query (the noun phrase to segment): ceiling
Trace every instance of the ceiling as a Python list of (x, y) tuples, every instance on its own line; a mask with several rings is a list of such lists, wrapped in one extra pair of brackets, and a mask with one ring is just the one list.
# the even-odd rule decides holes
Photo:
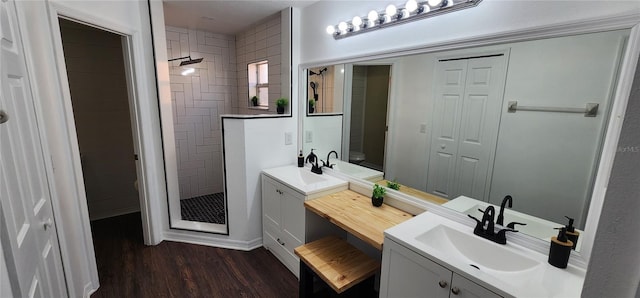
[(319, 1), (317, 0), (296, 0), (292, 1), (284, 0), (259, 1), (251, 0), (211, 0), (207, 1), (201, 0), (197, 1), (189, 0), (163, 0), (166, 25), (207, 31), (215, 33), (228, 34), (235, 34), (242, 31), (251, 25), (288, 7), (304, 7)]

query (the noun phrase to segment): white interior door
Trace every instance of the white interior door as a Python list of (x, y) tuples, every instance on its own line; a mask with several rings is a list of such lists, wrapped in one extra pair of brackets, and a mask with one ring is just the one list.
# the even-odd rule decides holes
[(495, 151), (504, 90), (505, 70), (505, 56), (496, 56), (492, 57), (468, 59), (467, 75), (460, 127), (460, 133), (456, 166), (456, 172), (454, 192), (456, 196), (462, 195), (480, 200), (485, 201), (485, 190), (491, 175), (492, 162)]
[(19, 33), (14, 2), (3, 0), (0, 4), (0, 66), (1, 78), (0, 109), (5, 113), (0, 128), (0, 234), (12, 285), (13, 295), (21, 297), (63, 297), (67, 295), (65, 286), (57, 235), (53, 216), (41, 142), (36, 120), (34, 103), (27, 74), (24, 52)]
[(504, 91), (505, 67), (505, 55), (497, 55), (492, 57), (460, 59), (438, 62), (436, 75), (432, 146), (430, 153), (428, 174), (427, 191), (448, 199), (463, 195), (480, 200), (485, 200), (485, 192), (491, 173), (492, 162), (495, 152), (500, 115), (500, 110)]
[(454, 198), (454, 183), (458, 145), (461, 113), (465, 91), (467, 68), (467, 60), (454, 60), (441, 62), (437, 64), (435, 88), (433, 130), (427, 179), (427, 191), (447, 199)]

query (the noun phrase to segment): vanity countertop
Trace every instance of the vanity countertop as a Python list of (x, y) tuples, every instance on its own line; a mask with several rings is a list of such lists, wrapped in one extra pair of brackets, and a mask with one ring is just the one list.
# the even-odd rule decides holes
[[(421, 255), (505, 297), (580, 297), (585, 275), (585, 270), (570, 264), (566, 269), (559, 269), (547, 263), (548, 255), (539, 253), (509, 242), (505, 245), (497, 244), (473, 234), (473, 228), (429, 212), (425, 212), (396, 226), (385, 231), (385, 236)], [(469, 264), (477, 264), (478, 269), (473, 267)], [(464, 243), (467, 245), (456, 245), (452, 243)]]
[(371, 202), (371, 198), (350, 190), (345, 190), (304, 202), (305, 207), (315, 213), (380, 250), (384, 239), (384, 230), (401, 223), (413, 217), (413, 215), (383, 203), (382, 207), (374, 207)]
[(326, 191), (345, 189), (348, 185), (348, 182), (329, 175), (319, 175), (311, 172), (309, 168), (301, 167), (297, 167), (294, 165), (288, 165), (288, 166), (266, 169), (261, 171), (266, 175), (281, 182), (307, 196), (314, 194), (318, 195)]
[[(420, 190), (409, 187), (405, 185), (399, 184), (400, 188), (398, 191), (433, 203), (441, 205), (450, 201), (444, 198), (434, 195), (430, 194)], [(374, 182), (382, 186), (387, 187), (388, 180), (383, 179), (376, 182)]]

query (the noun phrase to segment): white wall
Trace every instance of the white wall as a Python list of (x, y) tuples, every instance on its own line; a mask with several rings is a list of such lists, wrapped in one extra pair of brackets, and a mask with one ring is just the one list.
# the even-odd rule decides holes
[(179, 65), (181, 60), (170, 62), (171, 98), (178, 168), (180, 200), (208, 194), (223, 192), (222, 151), (221, 140), (220, 115), (233, 112), (233, 101), (237, 100), (236, 56), (235, 37), (233, 36), (174, 27), (166, 27), (167, 51), (170, 58), (190, 56), (194, 59), (205, 58), (201, 63), (189, 65), (196, 70), (192, 75), (181, 76), (182, 69)]
[[(73, 120), (69, 93), (64, 68), (57, 64), (61, 58), (59, 30), (57, 19), (50, 19), (50, 14), (60, 10), (66, 15), (132, 35), (132, 46), (134, 58), (137, 104), (136, 108), (140, 117), (138, 125), (145, 133), (141, 135), (141, 161), (145, 180), (141, 187), (149, 199), (144, 204), (150, 213), (149, 218), (143, 213), (143, 222), (149, 226), (162, 226), (164, 218), (160, 212), (160, 204), (166, 204), (160, 129), (158, 118), (157, 101), (149, 20), (148, 3), (140, 1), (55, 1), (17, 1), (18, 14), (25, 43), (31, 80), (35, 86), (34, 97), (38, 108), (46, 113), (36, 115), (45, 128), (44, 145), (55, 165), (55, 173), (51, 162), (47, 160), (47, 168), (51, 178), (52, 200), (60, 241), (64, 267), (70, 297), (87, 296), (98, 287), (98, 279), (81, 170), (79, 153)], [(151, 244), (160, 242), (160, 229), (156, 229), (145, 235), (145, 243)]]
[[(266, 19), (252, 25), (244, 31), (236, 35), (237, 51), (237, 60), (238, 96), (234, 102), (234, 112), (240, 114), (276, 114), (276, 100), (281, 97), (288, 97), (289, 90), (281, 86), (283, 70), (283, 65), (287, 65), (288, 61), (284, 59), (282, 54), (283, 50), (282, 37), (288, 35), (281, 32), (288, 32), (283, 30), (281, 16), (281, 12), (271, 16)], [(268, 110), (261, 109), (256, 107), (250, 107), (249, 101), (248, 82), (248, 64), (263, 61), (268, 60), (269, 102), (269, 106)]]
[(426, 190), (428, 165), (431, 139), (430, 128), (424, 132), (420, 132), (420, 125), (424, 124), (427, 128), (431, 127), (432, 110), (433, 78), (436, 58), (434, 54), (424, 54), (404, 57), (400, 59), (396, 59), (396, 63), (392, 67), (393, 76), (391, 84), (390, 111), (389, 139), (386, 153), (388, 162), (385, 166), (385, 176), (391, 179), (395, 179), (408, 186), (417, 189)]
[[(311, 151), (311, 149), (315, 149), (314, 152), (320, 159), (325, 160), (329, 152), (333, 150), (340, 153), (341, 149), (342, 135), (341, 136), (343, 115), (321, 116), (316, 115), (304, 118), (303, 147), (303, 154), (306, 158)], [(338, 158), (345, 160), (342, 155)], [(307, 138), (310, 133), (311, 139)], [(322, 165), (320, 161), (318, 165)]]
[(76, 125), (90, 218), (94, 220), (139, 211), (140, 207), (138, 194), (133, 184), (137, 180), (127, 87), (121, 37), (115, 34), (64, 20), (61, 24), (64, 51)]
[[(246, 192), (246, 196), (237, 198), (238, 199), (246, 198), (247, 202), (247, 208), (243, 210), (251, 221), (247, 232), (258, 237), (262, 237), (262, 227), (261, 223), (262, 217), (260, 172), (264, 169), (297, 163), (297, 155), (295, 138), (293, 143), (289, 145), (285, 145), (285, 133), (295, 134), (295, 123), (292, 118), (273, 118), (269, 119), (256, 119), (245, 121), (245, 146), (246, 174), (244, 178)], [(233, 167), (233, 165), (229, 165), (227, 168)]]
[[(514, 209), (560, 223), (566, 222), (565, 215), (574, 218), (576, 227), (583, 229), (585, 210), (589, 206), (592, 186), (592, 178), (595, 174), (600, 150), (614, 92), (623, 41), (628, 32), (616, 31), (512, 44), (505, 89), (489, 202), (498, 205), (507, 194), (514, 197)], [(507, 112), (508, 101), (517, 100), (520, 106), (583, 107), (589, 102), (600, 104), (597, 117), (585, 117), (580, 114), (545, 112)]]
[(9, 279), (8, 273), (7, 266), (4, 256), (3, 249), (2, 245), (0, 245), (0, 297), (13, 297), (12, 292), (11, 285)]
[(640, 191), (640, 66), (635, 70), (635, 77), (631, 95), (623, 125), (613, 169), (606, 194), (606, 199), (603, 206), (595, 240), (582, 294), (583, 297), (638, 297), (640, 284), (640, 221), (638, 217), (640, 209), (640, 201), (638, 197)]

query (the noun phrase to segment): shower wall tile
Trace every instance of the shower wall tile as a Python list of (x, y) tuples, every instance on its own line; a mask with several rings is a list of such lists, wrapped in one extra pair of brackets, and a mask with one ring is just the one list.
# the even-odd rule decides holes
[[(249, 28), (242, 32), (236, 35), (236, 45), (237, 73), (236, 77), (237, 81), (237, 91), (234, 97), (236, 99), (228, 103), (240, 114), (275, 114), (276, 110), (275, 102), (279, 98), (288, 95), (283, 95), (281, 91), (281, 53), (282, 49), (281, 34), (281, 14), (277, 13), (258, 23), (254, 24)], [(257, 62), (267, 60), (269, 64), (269, 110), (249, 108), (249, 103), (248, 80), (247, 76), (248, 64)]]
[(178, 61), (170, 62), (170, 75), (175, 139), (177, 156), (180, 197), (184, 199), (223, 191), (222, 156), (220, 121), (220, 114), (238, 113), (232, 109), (232, 99), (237, 97), (236, 36), (175, 27), (166, 27), (168, 58), (175, 58), (189, 56), (193, 58), (204, 58), (202, 63), (189, 65), (196, 70), (192, 75), (182, 76)]

